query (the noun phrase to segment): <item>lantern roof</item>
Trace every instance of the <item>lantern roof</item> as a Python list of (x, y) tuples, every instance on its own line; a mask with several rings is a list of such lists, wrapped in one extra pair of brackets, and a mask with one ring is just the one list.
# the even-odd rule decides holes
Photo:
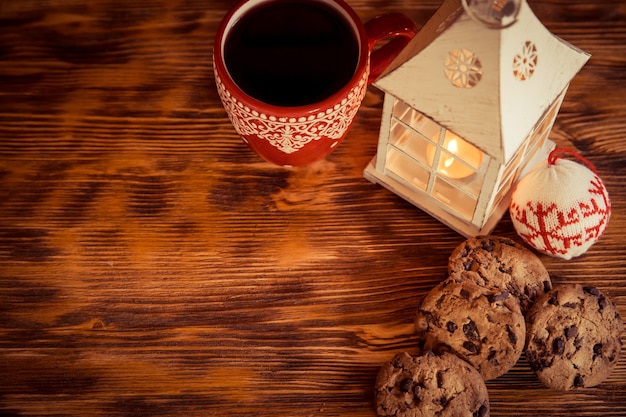
[(465, 10), (460, 0), (446, 0), (438, 10), (374, 84), (379, 89), (396, 97), (471, 143), (504, 165), (511, 159), (544, 113), (566, 88), (571, 80), (591, 56), (549, 32), (532, 12), (526, 1), (522, 0), (516, 22), (506, 28), (494, 29), (474, 20)]

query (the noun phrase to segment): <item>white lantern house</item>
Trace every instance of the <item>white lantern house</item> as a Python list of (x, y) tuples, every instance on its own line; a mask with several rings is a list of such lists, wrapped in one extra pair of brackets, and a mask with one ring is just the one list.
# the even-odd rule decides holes
[[(513, 186), (530, 167), (545, 158), (554, 145), (548, 137), (571, 80), (589, 58), (587, 54), (550, 33), (534, 15), (525, 0), (521, 0), (516, 22), (498, 30), (474, 19), (459, 0), (446, 0), (439, 9), (374, 85), (385, 93), (377, 153), (365, 170), (364, 175), (369, 181), (380, 184), (433, 216), (465, 236), (472, 236), (490, 233), (507, 209)], [(499, 4), (507, 0), (495, 0)]]

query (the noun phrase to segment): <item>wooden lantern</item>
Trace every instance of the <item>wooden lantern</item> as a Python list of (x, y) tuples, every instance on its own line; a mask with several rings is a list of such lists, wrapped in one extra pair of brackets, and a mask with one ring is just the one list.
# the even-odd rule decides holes
[[(550, 33), (534, 15), (525, 0), (520, 0), (514, 21), (499, 28), (475, 17), (465, 0), (446, 0), (434, 15), (374, 85), (385, 93), (377, 154), (364, 171), (365, 179), (382, 185), (464, 235), (471, 236), (490, 233), (507, 209), (514, 183), (537, 161), (544, 159), (554, 146), (548, 137), (570, 81), (590, 56)], [(489, 1), (495, 10), (508, 0)]]

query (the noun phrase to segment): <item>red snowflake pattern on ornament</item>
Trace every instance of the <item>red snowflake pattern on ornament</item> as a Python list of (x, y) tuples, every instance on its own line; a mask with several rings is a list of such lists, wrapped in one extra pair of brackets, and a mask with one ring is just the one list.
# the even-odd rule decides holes
[(562, 209), (556, 202), (543, 203), (536, 201), (528, 201), (523, 207), (513, 202), (510, 208), (510, 214), (513, 219), (523, 225), (525, 230), (518, 232), (525, 241), (535, 243), (533, 246), (545, 253), (552, 255), (565, 255), (574, 247), (580, 247), (599, 239), (605, 230), (611, 210), (610, 202), (604, 186), (601, 180), (596, 176), (590, 182), (588, 192), (590, 197), (589, 201), (580, 201), (577, 206)]

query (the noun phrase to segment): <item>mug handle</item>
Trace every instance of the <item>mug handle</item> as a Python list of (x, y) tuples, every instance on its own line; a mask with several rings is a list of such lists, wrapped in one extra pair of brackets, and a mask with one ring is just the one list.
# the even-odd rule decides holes
[[(371, 54), (370, 61), (370, 72), (368, 80), (368, 85), (377, 79), (380, 75), (391, 63), (400, 52), (410, 41), (416, 34), (418, 30), (416, 25), (410, 17), (401, 13), (388, 13), (373, 18), (365, 23), (365, 28), (369, 41), (369, 49)], [(374, 51), (374, 47), (380, 42), (389, 38), (393, 38), (386, 44)]]

